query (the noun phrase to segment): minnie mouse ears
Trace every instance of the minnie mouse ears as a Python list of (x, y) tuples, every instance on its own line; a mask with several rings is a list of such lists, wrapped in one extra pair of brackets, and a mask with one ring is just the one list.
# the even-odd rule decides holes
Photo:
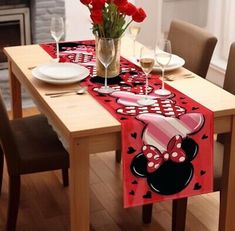
[(179, 135), (184, 139), (188, 134), (192, 134), (200, 130), (204, 123), (204, 116), (200, 113), (188, 113), (181, 116), (179, 118), (165, 117), (164, 116), (152, 113), (142, 114), (137, 116), (137, 118), (146, 124), (146, 127), (143, 134), (143, 140), (145, 144), (151, 145), (157, 147), (161, 151), (166, 151), (168, 143), (174, 136)]

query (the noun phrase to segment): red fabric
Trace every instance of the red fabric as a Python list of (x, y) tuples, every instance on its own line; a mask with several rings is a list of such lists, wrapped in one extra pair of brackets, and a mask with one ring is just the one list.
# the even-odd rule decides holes
[[(164, 98), (158, 97), (152, 91), (160, 87), (159, 75), (152, 75), (149, 79), (149, 85), (148, 94), (157, 100), (154, 105), (145, 107), (136, 104), (137, 94), (145, 94), (145, 88), (142, 84), (144, 83), (144, 77), (141, 69), (123, 58), (121, 60), (121, 71), (119, 84), (108, 84), (116, 90), (112, 95), (100, 95), (95, 91), (101, 84), (93, 82), (95, 73), (94, 61), (95, 61), (94, 41), (85, 41), (81, 42), (65, 43), (60, 44), (61, 52), (61, 61), (72, 62), (77, 62), (87, 67), (91, 72), (91, 76), (88, 77), (80, 84), (88, 86), (89, 93), (115, 117), (119, 120), (122, 126), (122, 149), (124, 196), (124, 207), (140, 205), (201, 194), (211, 192), (213, 188), (213, 113), (206, 108), (180, 92), (166, 84), (166, 88), (173, 93), (169, 96)], [(40, 46), (53, 57), (55, 57), (54, 44), (43, 44)], [(156, 166), (156, 170), (150, 168), (155, 165), (154, 158), (157, 163), (161, 162), (161, 166)], [(159, 161), (157, 154), (164, 155), (163, 160)], [(152, 146), (153, 152), (144, 151), (143, 149), (150, 149)], [(176, 140), (180, 137), (179, 141)]]

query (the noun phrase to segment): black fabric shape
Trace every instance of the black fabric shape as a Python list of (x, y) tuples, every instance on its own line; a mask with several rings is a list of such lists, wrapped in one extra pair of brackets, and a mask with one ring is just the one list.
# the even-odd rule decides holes
[(127, 153), (129, 154), (133, 154), (136, 150), (132, 147), (128, 147), (128, 149)]
[(147, 191), (145, 195), (143, 195), (143, 198), (148, 199), (152, 198), (152, 194), (151, 191)]
[(163, 195), (169, 195), (177, 193), (183, 190), (188, 185), (192, 178), (194, 170), (193, 171), (193, 166), (190, 162), (176, 163), (169, 160), (169, 161), (164, 162), (164, 164), (159, 167), (154, 173), (148, 174), (147, 179), (147, 181), (151, 189), (156, 192)]
[(181, 146), (185, 153), (186, 153), (186, 157), (188, 161), (192, 161), (195, 157), (198, 152), (198, 147), (199, 149), (198, 144), (192, 139), (187, 137), (182, 140), (182, 146)]
[(202, 186), (198, 183), (197, 182), (194, 186), (194, 190), (200, 190)]
[(135, 195), (135, 193), (132, 189), (129, 193), (131, 195)]
[(132, 136), (135, 140), (137, 137), (137, 133), (135, 132), (133, 133), (131, 133), (131, 138)]
[(202, 137), (202, 139), (207, 139), (208, 137), (205, 133)]
[[(107, 83), (110, 84), (119, 84), (121, 80), (122, 81), (123, 81), (121, 77), (119, 76), (115, 76), (117, 77), (109, 78), (107, 79)], [(90, 82), (95, 83), (99, 83), (104, 84), (105, 77), (104, 79), (104, 77), (96, 76), (94, 78), (93, 76), (90, 80)]]
[(135, 180), (131, 182), (133, 183), (131, 184), (137, 184), (139, 183)]
[(204, 175), (206, 172), (207, 171), (201, 170), (200, 173), (200, 175)]
[(147, 175), (147, 160), (143, 153), (139, 153), (138, 155), (134, 157), (130, 167), (132, 172), (135, 176), (144, 177), (148, 176)]

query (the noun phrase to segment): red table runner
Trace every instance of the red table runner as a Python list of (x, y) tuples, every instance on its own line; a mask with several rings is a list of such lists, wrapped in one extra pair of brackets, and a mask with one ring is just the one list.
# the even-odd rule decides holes
[[(124, 207), (127, 207), (186, 197), (211, 192), (213, 188), (213, 113), (209, 110), (177, 90), (167, 85), (165, 86), (173, 93), (166, 97), (159, 97), (152, 92), (161, 87), (161, 82), (158, 75), (150, 75), (149, 82), (148, 94), (156, 100), (156, 104), (149, 106), (139, 106), (136, 101), (140, 97), (145, 93), (145, 78), (141, 69), (122, 57), (121, 60), (121, 72), (119, 76), (108, 80), (110, 85), (116, 90), (110, 95), (100, 95), (96, 90), (104, 82), (103, 78), (97, 77), (95, 71), (95, 50), (94, 41), (82, 41), (80, 42), (70, 42), (60, 43), (60, 56), (61, 62), (69, 62), (78, 63), (88, 68), (91, 74), (80, 84), (88, 86), (89, 93), (115, 117), (119, 120), (122, 126), (122, 149), (123, 171), (124, 195)], [(53, 57), (56, 57), (55, 52), (55, 46), (52, 42), (51, 44), (41, 44), (41, 47)]]

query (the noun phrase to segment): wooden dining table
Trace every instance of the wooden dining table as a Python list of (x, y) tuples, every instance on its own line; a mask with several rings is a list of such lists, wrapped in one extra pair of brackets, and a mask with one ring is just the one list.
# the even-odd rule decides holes
[[(43, 82), (33, 77), (30, 68), (51, 61), (51, 57), (38, 45), (29, 45), (25, 46), (7, 47), (3, 49), (7, 56), (12, 99), (12, 106), (13, 118), (17, 118), (22, 117), (21, 85), (28, 91), (37, 107), (47, 118), (63, 141), (70, 155), (70, 201), (71, 231), (84, 231), (89, 230), (90, 219), (89, 214), (89, 154), (113, 150), (120, 150), (121, 146), (121, 124), (105, 109), (88, 93), (81, 95), (72, 95), (65, 97), (51, 98), (45, 95), (45, 93), (78, 88), (79, 83), (68, 85), (54, 85)], [(220, 201), (219, 228), (220, 231), (232, 231), (235, 227), (235, 221), (234, 217), (235, 211), (235, 96), (225, 91), (221, 88), (210, 82), (198, 76), (194, 78), (184, 78), (167, 83), (214, 112), (214, 134), (229, 133), (229, 141), (225, 148), (223, 167), (222, 185)], [(121, 55), (127, 58), (131, 58), (133, 43), (129, 38), (123, 37), (122, 44)], [(175, 74), (189, 72), (182, 67), (172, 72)]]

